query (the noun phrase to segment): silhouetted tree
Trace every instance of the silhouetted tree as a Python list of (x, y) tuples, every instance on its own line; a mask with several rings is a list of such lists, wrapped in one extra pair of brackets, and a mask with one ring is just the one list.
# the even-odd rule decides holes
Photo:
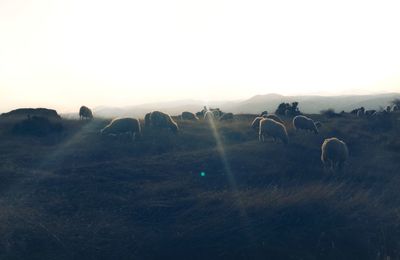
[(290, 105), (287, 103), (282, 103), (280, 104), (279, 105), (277, 109), (276, 108), (275, 114), (280, 115), (285, 115), (286, 110), (287, 110)]
[(287, 103), (283, 103), (279, 104), (278, 108), (276, 109), (275, 114), (281, 115), (292, 116), (300, 115), (301, 113), (298, 107), (299, 103), (297, 102), (292, 102), (291, 104)]

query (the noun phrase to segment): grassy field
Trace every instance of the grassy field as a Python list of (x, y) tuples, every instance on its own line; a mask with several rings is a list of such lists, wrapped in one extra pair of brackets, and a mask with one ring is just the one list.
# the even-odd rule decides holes
[[(233, 122), (217, 122), (214, 130), (205, 122), (184, 122), (177, 120), (181, 130), (177, 136), (166, 132), (153, 132), (145, 129), (142, 138), (134, 143), (125, 138), (102, 137), (98, 133), (109, 121), (97, 119), (92, 121), (62, 120), (63, 132), (43, 137), (36, 137), (13, 134), (11, 130), (15, 122), (10, 119), (0, 121), (0, 259), (400, 259), (400, 122), (397, 115), (391, 115), (384, 123), (348, 116), (330, 119), (317, 115), (310, 115), (324, 124), (318, 135), (302, 132), (297, 133), (291, 128), (290, 119), (286, 120), (289, 136), (289, 145), (271, 142), (259, 143), (257, 134), (249, 127), (254, 115), (238, 115)], [(323, 170), (320, 160), (320, 147), (324, 139), (333, 135), (348, 143), (350, 158), (343, 172), (332, 173)]]

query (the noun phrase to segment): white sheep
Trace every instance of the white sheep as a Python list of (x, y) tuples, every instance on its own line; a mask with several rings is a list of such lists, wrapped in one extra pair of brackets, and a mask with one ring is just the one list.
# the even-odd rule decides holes
[(154, 129), (170, 129), (173, 133), (177, 133), (179, 129), (177, 124), (171, 117), (171, 116), (165, 113), (158, 111), (153, 111), (150, 115), (150, 127)]
[(132, 118), (119, 118), (112, 120), (108, 125), (101, 130), (101, 134), (104, 135), (117, 135), (128, 134), (131, 136), (132, 140), (135, 140), (137, 136), (141, 136), (141, 129), (139, 120)]
[(256, 117), (253, 121), (251, 125), (251, 126), (254, 130), (258, 132), (259, 131), (260, 121), (265, 118), (261, 116), (258, 117)]
[(182, 120), (194, 120), (196, 121), (200, 119), (193, 113), (185, 111), (186, 112), (182, 112), (181, 117)]
[(271, 114), (267, 115), (263, 115), (264, 118), (269, 118), (274, 120), (282, 124), (284, 124), (284, 121), (278, 116), (274, 114)]
[(296, 130), (303, 129), (303, 130), (312, 131), (316, 134), (318, 134), (318, 129), (312, 119), (302, 115), (300, 115), (293, 118), (293, 125)]
[(233, 120), (234, 118), (234, 117), (233, 113), (225, 113), (218, 119), (221, 121)]
[(375, 110), (366, 110), (365, 112), (365, 116), (371, 116), (377, 111)]
[(214, 120), (215, 118), (216, 117), (214, 112), (210, 111), (206, 111), (204, 114), (204, 119), (208, 120), (212, 120), (210, 119)]
[(288, 137), (286, 129), (284, 125), (272, 119), (266, 118), (264, 118), (260, 120), (259, 127), (259, 141), (265, 142), (265, 137), (268, 136), (273, 137), (274, 141), (276, 141), (276, 139), (280, 139), (284, 144), (288, 144)]
[(150, 118), (151, 112), (146, 114), (144, 119), (145, 123), (145, 126), (146, 128), (150, 127)]
[(333, 170), (336, 168), (342, 168), (346, 160), (348, 159), (349, 155), (348, 148), (345, 142), (342, 141), (337, 138), (333, 137), (331, 138), (325, 139), (321, 147), (321, 160), (325, 167), (329, 167)]
[(80, 119), (92, 119), (93, 117), (93, 115), (91, 109), (89, 109), (89, 108), (85, 106), (81, 106), (79, 112)]

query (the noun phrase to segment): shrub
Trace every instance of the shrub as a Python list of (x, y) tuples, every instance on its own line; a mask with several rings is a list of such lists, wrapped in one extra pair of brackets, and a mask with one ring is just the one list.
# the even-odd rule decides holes
[(330, 108), (331, 109), (322, 110), (321, 109), (320, 114), (328, 118), (332, 118), (341, 116), (341, 114), (336, 113), (334, 109)]
[(29, 117), (26, 119), (20, 122), (16, 123), (13, 127), (12, 132), (15, 134), (28, 135), (39, 136), (43, 136), (54, 133), (58, 133), (62, 131), (63, 130), (63, 126), (59, 123), (51, 122), (48, 118), (44, 117), (34, 116), (33, 117)]
[(279, 104), (278, 108), (276, 109), (275, 114), (279, 115), (294, 116), (300, 115), (301, 113), (298, 107), (299, 102), (292, 102), (291, 104), (289, 103), (283, 103)]

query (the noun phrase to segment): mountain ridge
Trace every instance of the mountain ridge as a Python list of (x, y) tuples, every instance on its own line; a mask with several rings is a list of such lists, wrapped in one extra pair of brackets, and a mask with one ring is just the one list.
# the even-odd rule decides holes
[(123, 107), (103, 106), (94, 107), (93, 112), (100, 117), (112, 117), (125, 116), (142, 117), (147, 113), (151, 111), (158, 110), (174, 115), (178, 115), (184, 111), (196, 112), (201, 110), (203, 106), (218, 107), (223, 111), (237, 113), (251, 113), (256, 114), (266, 110), (270, 112), (274, 112), (277, 106), (283, 102), (299, 102), (299, 107), (302, 112), (307, 113), (319, 113), (321, 110), (331, 108), (339, 112), (343, 110), (349, 111), (357, 107), (363, 106), (367, 109), (379, 109), (388, 106), (393, 99), (400, 98), (400, 93), (391, 93), (352, 95), (324, 96), (320, 95), (290, 95), (286, 96), (275, 93), (261, 94), (255, 95), (247, 99), (242, 100), (224, 101), (215, 101), (209, 102), (193, 99), (185, 99), (173, 101), (169, 101), (158, 103), (148, 103)]

